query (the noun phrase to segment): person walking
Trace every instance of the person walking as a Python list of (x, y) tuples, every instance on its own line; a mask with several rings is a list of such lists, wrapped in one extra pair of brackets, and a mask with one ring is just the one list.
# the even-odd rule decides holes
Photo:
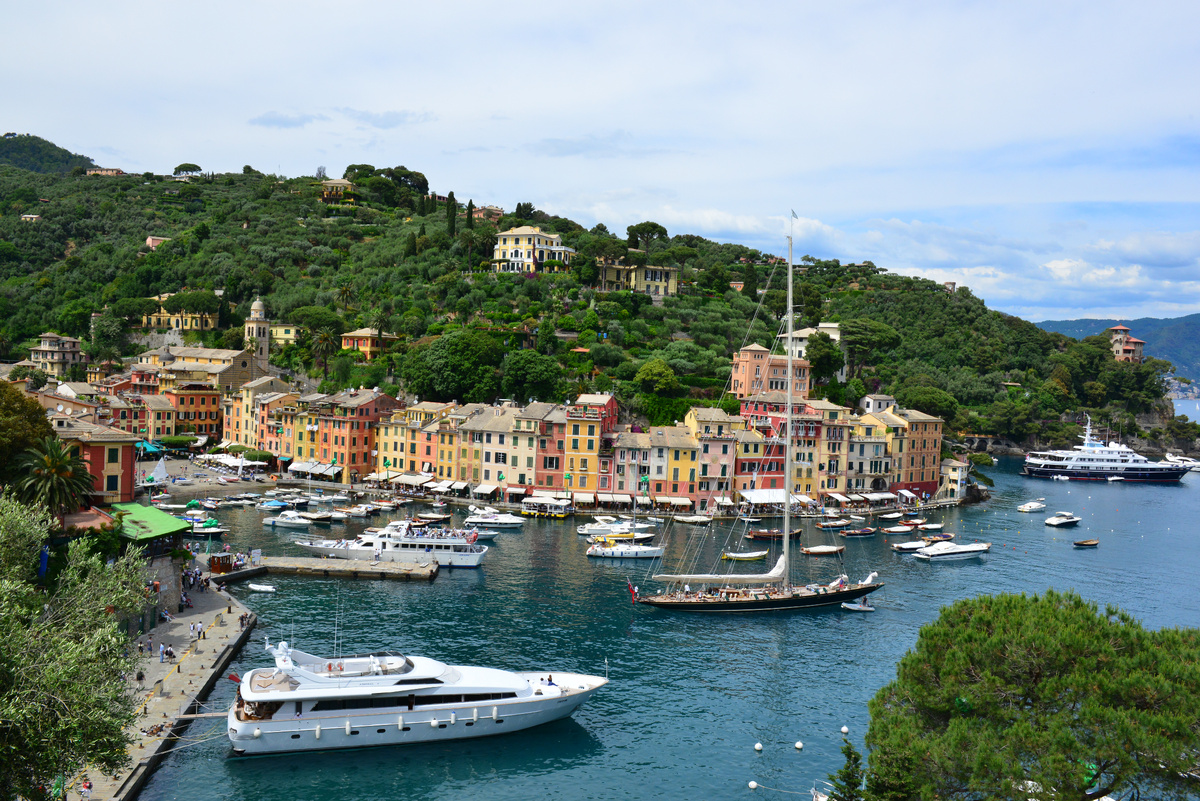
[(160, 663), (163, 663), (165, 660), (165, 645), (161, 642), (159, 648)]

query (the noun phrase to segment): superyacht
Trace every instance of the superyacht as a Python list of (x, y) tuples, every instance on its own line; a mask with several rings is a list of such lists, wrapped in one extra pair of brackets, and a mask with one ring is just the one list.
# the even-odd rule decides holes
[(1059, 478), (1081, 480), (1117, 480), (1151, 482), (1178, 482), (1189, 469), (1187, 465), (1164, 462), (1153, 462), (1124, 445), (1114, 441), (1106, 443), (1092, 437), (1092, 428), (1089, 416), (1082, 439), (1084, 444), (1077, 445), (1071, 450), (1035, 451), (1027, 454), (1023, 471), (1025, 475), (1044, 478)]

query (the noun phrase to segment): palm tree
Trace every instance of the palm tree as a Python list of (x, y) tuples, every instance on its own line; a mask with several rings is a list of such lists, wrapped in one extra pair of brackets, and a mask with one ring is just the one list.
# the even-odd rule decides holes
[(321, 360), (324, 370), (324, 377), (328, 380), (328, 360), (339, 348), (338, 340), (332, 329), (327, 327), (319, 330), (313, 335), (310, 351), (313, 357)]
[(17, 461), (18, 470), (22, 477), (16, 484), (16, 493), (21, 500), (28, 503), (40, 503), (59, 518), (60, 525), (65, 514), (79, 509), (88, 499), (95, 487), (93, 478), (88, 471), (88, 465), (82, 458), (68, 450), (61, 440), (54, 437), (48, 437), (41, 440), (22, 454)]
[(480, 238), (478, 233), (471, 228), (467, 228), (459, 233), (458, 238), (467, 251), (467, 266), (469, 271), (474, 271), (477, 265), (473, 262), (472, 257), (475, 248), (479, 243)]
[(379, 350), (377, 356), (382, 355), (384, 348), (383, 336), (385, 328), (389, 326), (391, 319), (391, 314), (382, 307), (377, 307), (368, 314), (366, 321), (369, 329), (373, 329), (375, 331), (379, 341)]
[(343, 309), (349, 309), (349, 300), (353, 298), (355, 293), (353, 285), (350, 281), (344, 281), (337, 287), (337, 296), (338, 302), (342, 305)]

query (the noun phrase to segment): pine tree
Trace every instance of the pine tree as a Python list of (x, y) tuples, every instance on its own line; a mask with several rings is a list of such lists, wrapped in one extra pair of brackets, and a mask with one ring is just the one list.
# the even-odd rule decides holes
[(469, 199), (466, 209), (465, 227), (469, 229), (474, 227), (474, 218), (473, 214), (475, 209), (473, 202), (473, 199)]
[(830, 775), (831, 789), (828, 797), (830, 801), (864, 801), (864, 796), (862, 790), (864, 779), (861, 754), (843, 737), (843, 746), (841, 750), (845, 757), (846, 761), (843, 767), (835, 774)]
[(446, 227), (448, 235), (452, 238), (456, 235), (457, 209), (457, 204), (454, 197), (454, 192), (449, 192), (446, 207)]

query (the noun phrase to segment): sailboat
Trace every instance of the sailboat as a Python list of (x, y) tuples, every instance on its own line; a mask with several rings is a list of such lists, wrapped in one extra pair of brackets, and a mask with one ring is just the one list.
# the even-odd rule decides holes
[(149, 476), (144, 479), (142, 486), (147, 488), (151, 488), (168, 485), (169, 481), (169, 477), (164, 458), (160, 459)]
[(795, 585), (791, 582), (789, 557), (792, 505), (799, 500), (792, 494), (793, 466), (792, 428), (794, 379), (793, 362), (794, 355), (793, 340), (794, 327), (792, 239), (788, 236), (787, 310), (787, 404), (784, 430), (779, 433), (786, 439), (784, 517), (781, 555), (772, 569), (766, 573), (748, 574), (721, 573), (705, 574), (655, 574), (653, 578), (668, 584), (668, 591), (637, 598), (638, 602), (665, 609), (696, 612), (756, 612), (779, 611), (835, 605), (862, 598), (884, 585), (875, 581), (877, 574), (873, 572), (860, 582), (852, 584), (845, 574), (826, 584)]

